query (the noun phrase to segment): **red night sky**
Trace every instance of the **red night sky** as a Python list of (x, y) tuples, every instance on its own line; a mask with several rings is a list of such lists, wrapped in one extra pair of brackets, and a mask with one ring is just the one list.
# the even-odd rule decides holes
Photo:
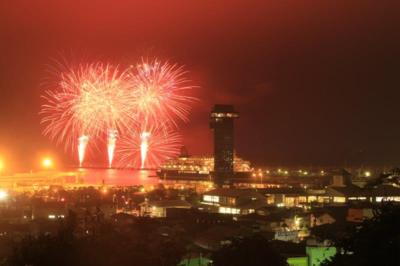
[(396, 1), (250, 1), (108, 1), (95, 0), (81, 1), (64, 0), (8, 1), (0, 2), (0, 46), (2, 53), (0, 57), (0, 152), (17, 166), (32, 167), (40, 154), (50, 153), (67, 163), (73, 159), (41, 134), (39, 111), (42, 103), (40, 96), (43, 92), (41, 84), (46, 75), (46, 65), (61, 54), (93, 56), (112, 62), (128, 64), (142, 56), (155, 56), (185, 65), (194, 84), (201, 87), (194, 92), (201, 101), (194, 105), (189, 123), (180, 125), (190, 154), (210, 154), (212, 150), (211, 132), (208, 126), (208, 115), (214, 103), (233, 103), (242, 116), (237, 122), (237, 151), (239, 155), (258, 164), (293, 166), (360, 164), (400, 165), (400, 122), (398, 104), (400, 97), (400, 3)]

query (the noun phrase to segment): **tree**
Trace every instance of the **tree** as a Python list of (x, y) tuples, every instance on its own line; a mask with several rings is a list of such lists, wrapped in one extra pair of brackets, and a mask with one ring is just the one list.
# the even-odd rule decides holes
[(25, 237), (14, 249), (14, 250), (10, 257), (7, 258), (5, 265), (10, 265), (15, 266), (22, 265), (20, 266), (31, 265), (35, 266), (38, 265), (44, 266), (51, 265), (58, 265), (63, 266), (72, 265), (72, 256), (74, 249), (70, 242), (63, 238), (56, 238), (49, 236), (42, 235), (37, 238), (29, 236)]
[(240, 239), (233, 239), (231, 244), (226, 245), (212, 254), (212, 266), (224, 266), (228, 265), (233, 266), (245, 266), (249, 265), (254, 266), (274, 266), (287, 265), (285, 258), (280, 255), (270, 244), (267, 240), (259, 236), (253, 236), (255, 237)]
[(344, 237), (336, 242), (335, 245), (338, 249), (338, 253), (332, 258), (324, 263), (324, 265), (383, 265), (388, 266), (400, 265), (400, 206), (389, 203), (384, 203), (374, 210), (374, 215), (372, 219), (366, 220), (360, 225), (353, 227), (347, 231)]

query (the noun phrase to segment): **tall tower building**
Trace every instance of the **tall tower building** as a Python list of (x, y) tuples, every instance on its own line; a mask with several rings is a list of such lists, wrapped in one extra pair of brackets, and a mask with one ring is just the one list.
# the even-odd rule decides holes
[(238, 113), (234, 111), (233, 105), (226, 105), (216, 104), (213, 109), (210, 116), (210, 126), (214, 132), (214, 181), (219, 187), (225, 184), (229, 184), (229, 179), (233, 177), (234, 171), (234, 119), (239, 117)]

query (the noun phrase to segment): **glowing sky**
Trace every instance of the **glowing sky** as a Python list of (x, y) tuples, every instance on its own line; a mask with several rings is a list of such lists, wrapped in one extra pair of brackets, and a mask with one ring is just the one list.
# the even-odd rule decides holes
[[(398, 114), (400, 55), (400, 4), (395, 1), (326, 1), (147, 1), (134, 1), (52, 1), (43, 1), (3, 1), (0, 5), (0, 46), (2, 53), (0, 57), (0, 152), (27, 165), (34, 164), (39, 153), (56, 154), (67, 163), (71, 160), (42, 135), (38, 114), (41, 102), (42, 83), (47, 74), (46, 65), (61, 54), (84, 55), (127, 64), (143, 55), (156, 56), (186, 65), (194, 82), (200, 86), (196, 96), (202, 100), (194, 106), (190, 124), (181, 124), (186, 144), (191, 154), (211, 153), (211, 133), (208, 126), (208, 114), (214, 103), (233, 103), (242, 116), (237, 122), (237, 151), (243, 157), (259, 163), (281, 165), (303, 165), (384, 164), (400, 164), (400, 119)], [(107, 152), (104, 148), (104, 157), (97, 160), (106, 162)]]

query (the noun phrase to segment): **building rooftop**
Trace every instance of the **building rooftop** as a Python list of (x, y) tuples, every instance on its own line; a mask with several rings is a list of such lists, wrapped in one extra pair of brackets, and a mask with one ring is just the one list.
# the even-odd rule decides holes
[(371, 196), (400, 196), (400, 188), (389, 185), (379, 185), (369, 190)]
[(212, 195), (226, 197), (257, 197), (255, 198), (263, 197), (263, 195), (255, 190), (249, 189), (238, 189), (222, 188), (218, 188), (204, 193), (206, 195)]
[(272, 188), (268, 188), (258, 189), (257, 191), (264, 194), (276, 194), (295, 195), (306, 195), (306, 190), (300, 187), (291, 187), (293, 188), (287, 187), (282, 187), (276, 188), (278, 187), (274, 187)]
[(357, 197), (366, 197), (373, 196), (371, 197), (388, 196), (400, 196), (400, 188), (389, 185), (379, 185), (373, 188), (366, 189), (366, 188), (363, 189), (359, 187), (352, 185), (353, 186), (335, 187), (328, 187), (326, 190), (326, 195), (328, 196)]
[(347, 206), (324, 206), (323, 208), (319, 208), (315, 209), (312, 211), (310, 212), (316, 217), (318, 217), (324, 214), (328, 214), (334, 218), (337, 221), (341, 222), (346, 220), (346, 218), (348, 211), (349, 207)]
[(250, 201), (246, 203), (241, 204), (237, 207), (240, 207), (242, 209), (251, 209), (255, 210), (268, 206), (267, 202), (265, 201), (257, 200), (253, 200), (255, 201)]
[(336, 197), (334, 196), (341, 197), (353, 197), (366, 196), (368, 195), (368, 191), (364, 189), (362, 189), (356, 186), (352, 185), (351, 186), (335, 187), (328, 187), (326, 190), (326, 195)]
[(144, 202), (139, 205), (143, 205), (147, 204), (151, 206), (162, 207), (166, 208), (183, 207), (189, 208), (193, 206), (192, 205), (186, 201), (182, 200), (164, 200), (160, 201), (156, 201)]

